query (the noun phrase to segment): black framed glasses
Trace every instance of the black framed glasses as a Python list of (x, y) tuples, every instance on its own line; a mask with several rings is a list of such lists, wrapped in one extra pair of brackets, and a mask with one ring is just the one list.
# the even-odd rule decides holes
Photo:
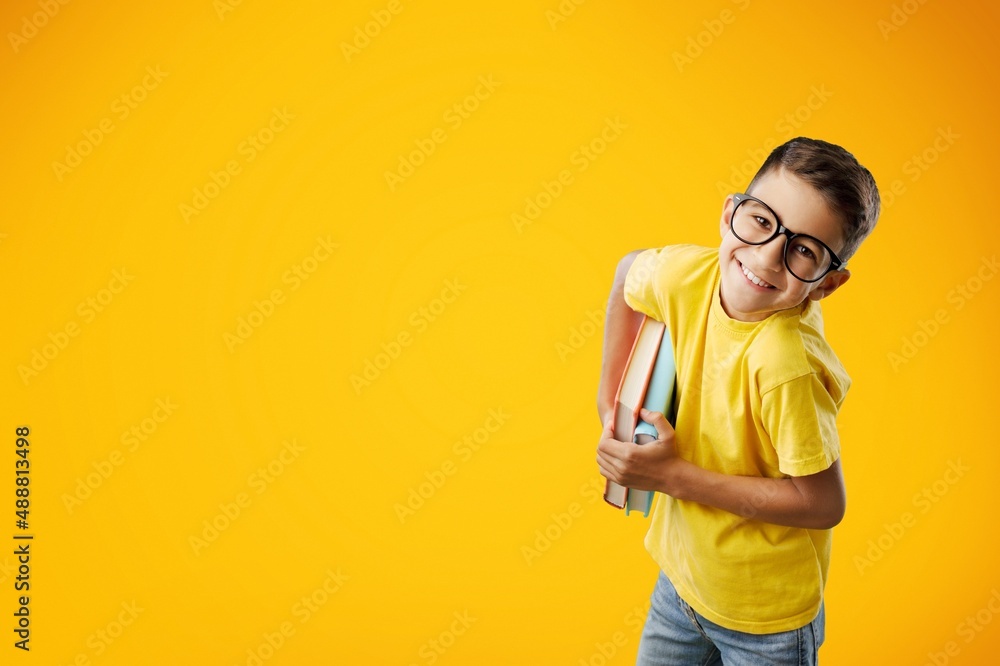
[(783, 257), (785, 266), (792, 275), (801, 281), (811, 283), (821, 279), (832, 270), (838, 270), (846, 266), (826, 244), (812, 236), (792, 232), (783, 225), (774, 211), (762, 201), (750, 195), (738, 193), (733, 195), (735, 203), (731, 219), (730, 228), (734, 236), (740, 241), (749, 245), (763, 245), (770, 242), (780, 234), (785, 237)]

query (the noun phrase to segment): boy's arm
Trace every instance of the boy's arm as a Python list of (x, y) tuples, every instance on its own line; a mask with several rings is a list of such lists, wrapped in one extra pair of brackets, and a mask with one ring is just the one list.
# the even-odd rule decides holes
[(841, 522), (846, 508), (845, 490), (839, 458), (826, 470), (812, 475), (776, 479), (757, 477), (725, 475), (692, 466), (689, 478), (677, 480), (673, 496), (713, 506), (747, 518), (780, 525), (813, 529), (830, 529)]
[(602, 424), (606, 423), (613, 413), (615, 396), (634, 340), (644, 315), (633, 310), (624, 301), (624, 287), (626, 275), (636, 257), (643, 250), (637, 250), (623, 257), (618, 264), (607, 306), (601, 374), (598, 391), (597, 404), (600, 419)]
[(845, 490), (839, 459), (826, 470), (812, 475), (777, 479), (758, 477), (727, 475), (701, 468), (677, 455), (673, 430), (662, 414), (642, 409), (642, 418), (656, 427), (659, 438), (642, 446), (613, 439), (610, 428), (605, 428), (598, 450), (598, 463), (604, 476), (626, 487), (662, 492), (678, 499), (692, 501), (722, 509), (746, 518), (781, 525), (811, 529), (830, 529), (842, 520), (846, 506)]

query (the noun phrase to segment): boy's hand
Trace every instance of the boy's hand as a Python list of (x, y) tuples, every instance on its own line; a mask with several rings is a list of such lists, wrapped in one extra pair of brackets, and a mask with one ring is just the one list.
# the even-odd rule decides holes
[(651, 490), (673, 495), (677, 488), (677, 482), (684, 467), (692, 465), (678, 455), (675, 443), (675, 432), (662, 413), (641, 409), (640, 417), (656, 428), (658, 438), (642, 445), (616, 440), (613, 436), (613, 423), (611, 419), (606, 422), (597, 451), (597, 461), (602, 475), (607, 478), (626, 487), (641, 490)]

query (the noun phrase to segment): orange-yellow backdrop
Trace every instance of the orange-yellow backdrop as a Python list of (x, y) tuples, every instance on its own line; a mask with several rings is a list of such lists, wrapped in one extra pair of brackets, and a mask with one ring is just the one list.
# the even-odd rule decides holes
[[(874, 171), (886, 203), (879, 226), (852, 263), (853, 281), (825, 305), (828, 334), (855, 381), (840, 420), (850, 509), (835, 535), (824, 664), (987, 664), (1000, 648), (1000, 574), (996, 569), (998, 312), (996, 180), (996, 76), (1000, 11), (990, 3), (925, 1), (810, 3), (739, 0), (682, 3), (527, 0), (490, 7), (441, 0), (339, 3), (187, 0), (166, 5), (16, 0), (0, 8), (2, 82), (0, 259), (3, 337), (0, 605), (3, 664), (622, 664), (631, 663), (656, 570), (641, 544), (647, 520), (613, 511), (598, 500), (596, 391), (605, 303), (615, 263), (631, 249), (681, 242), (715, 244), (722, 197), (742, 188), (766, 151), (799, 133), (844, 144)], [(30, 653), (14, 648), (18, 601), (14, 534), (30, 534)], [(15, 527), (17, 426), (30, 427), (30, 514), (27, 531)]]

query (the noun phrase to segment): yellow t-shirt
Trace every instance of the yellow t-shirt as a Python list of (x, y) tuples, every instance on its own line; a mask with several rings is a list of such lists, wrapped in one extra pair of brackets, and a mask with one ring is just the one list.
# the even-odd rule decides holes
[[(636, 259), (625, 281), (625, 301), (634, 309), (666, 324), (673, 342), (677, 373), (676, 441), (680, 455), (698, 466), (725, 474), (777, 478), (814, 474), (828, 468), (840, 455), (835, 419), (851, 381), (823, 336), (819, 303), (811, 300), (755, 323), (731, 319), (721, 306), (718, 249), (679, 245), (644, 251)], [(814, 530), (781, 526), (743, 517), (720, 509), (663, 495), (656, 504), (644, 545), (686, 602), (710, 621), (730, 629), (757, 634), (793, 630), (811, 622), (818, 613), (829, 565), (832, 530)]]

